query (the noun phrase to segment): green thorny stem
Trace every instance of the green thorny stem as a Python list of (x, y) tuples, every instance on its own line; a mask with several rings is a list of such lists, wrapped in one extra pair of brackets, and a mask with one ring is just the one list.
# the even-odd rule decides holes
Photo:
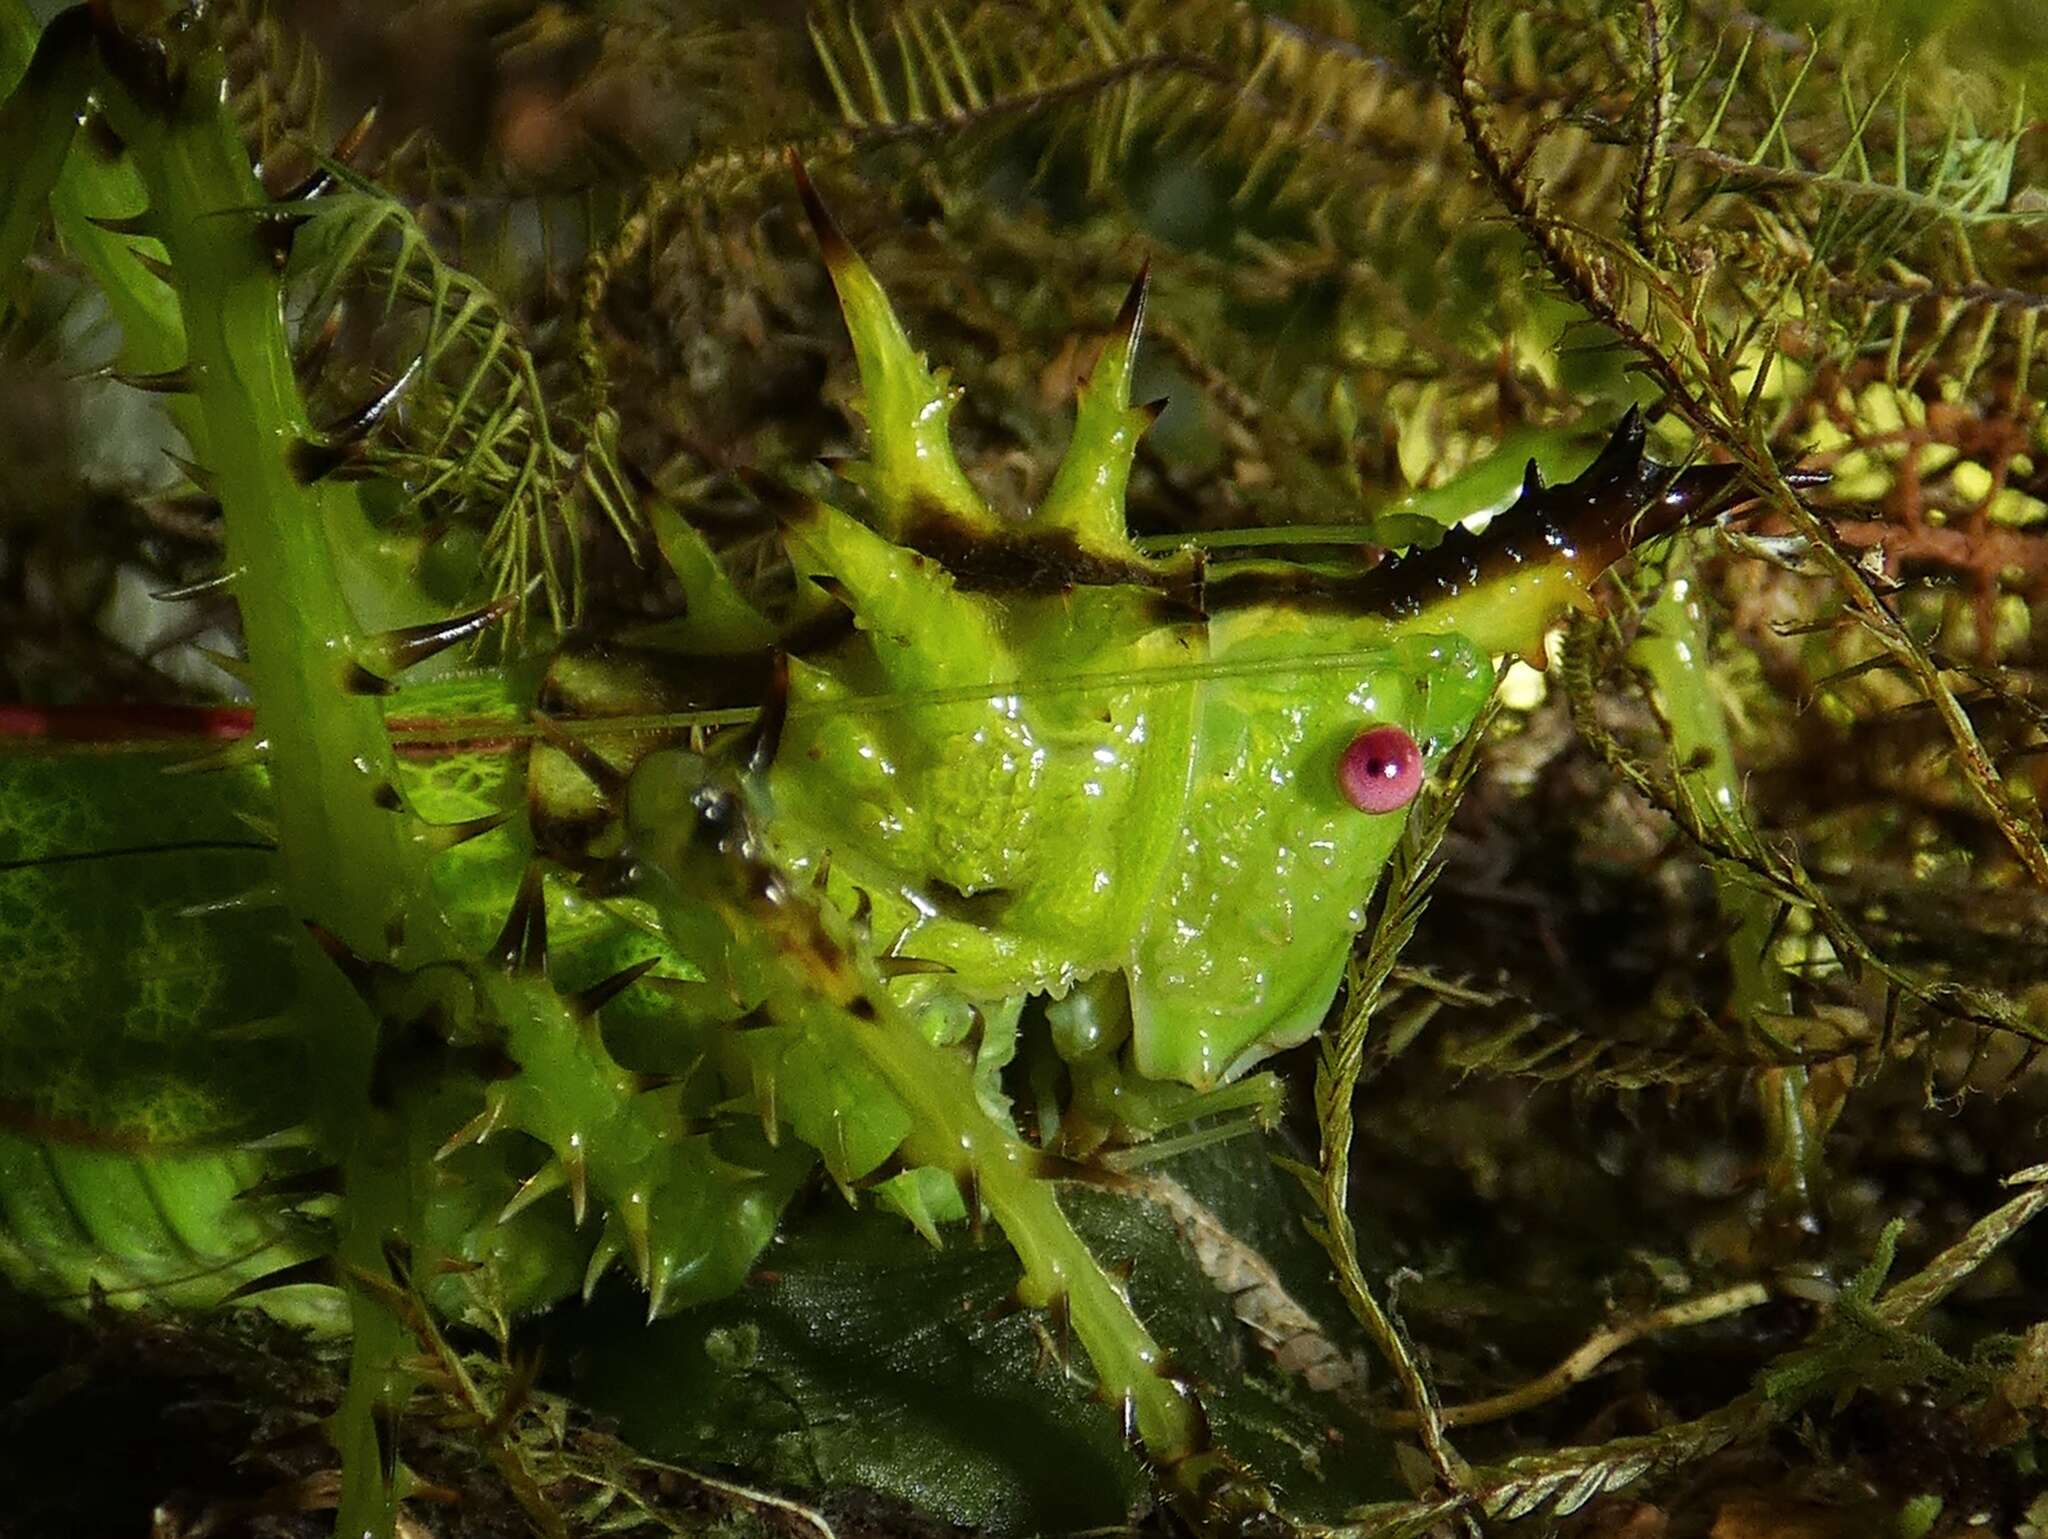
[[(163, 48), (100, 33), (96, 99), (139, 171), (178, 298), (188, 351), (182, 370), (207, 435), (206, 458), (224, 514), (229, 568), (249, 575), (238, 584), (250, 687), (259, 705), (259, 745), (272, 786), (285, 900), (294, 913), (361, 956), (397, 954), (421, 961), (450, 952), (454, 941), (423, 896), (426, 862), (415, 822), (378, 806), (380, 788), (396, 783), (396, 767), (377, 700), (346, 687), (363, 646), (329, 547), (338, 533), (362, 527), (363, 511), (352, 487), (305, 479), (297, 462), (317, 437), (295, 382), (273, 249), (258, 237), (264, 195), (227, 113), (222, 58), (209, 49), (179, 59)], [(338, 1221), (336, 1255), (350, 1288), (353, 1343), (350, 1378), (336, 1433), (345, 1471), (338, 1532), (388, 1534), (396, 1521), (395, 1420), (412, 1385), (398, 1367), (411, 1336), (372, 1279), (387, 1278), (386, 1240), (418, 1233), (420, 1152), (367, 1105), (378, 1023), (309, 933), (299, 947), (306, 1019), (313, 1027), (322, 1141), (339, 1156), (348, 1197)]]
[[(564, 1067), (559, 1096), (545, 1106), (527, 1097), (522, 1125), (566, 1160), (590, 1128), (649, 1118), (576, 1007), (545, 982), (539, 880), (523, 889), (511, 951), (496, 967), (474, 965), (432, 893), (432, 860), (471, 829), (436, 829), (406, 807), (380, 701), (386, 672), (415, 660), (402, 633), (366, 634), (344, 591), (342, 552), (368, 530), (356, 490), (322, 475), (347, 447), (315, 431), (295, 382), (276, 255), (280, 230), (228, 115), (220, 54), (197, 46), (187, 56), (81, 26), (72, 12), (57, 35), (93, 56), (92, 90), (140, 176), (182, 318), (187, 354), (174, 377), (205, 436), (206, 469), (220, 503), (243, 622), (249, 686), (258, 705), (257, 746), (272, 788), (283, 901), (306, 926), (298, 946), (302, 1009), (317, 1088), (315, 1141), (338, 1164), (344, 1193), (333, 1252), (349, 1300), (353, 1338), (349, 1383), (335, 1430), (344, 1472), (337, 1532), (353, 1536), (390, 1534), (401, 1494), (395, 1426), (414, 1387), (406, 1277), (432, 1275), (424, 1215), (435, 1146), (432, 1124), (374, 1086), (387, 1024), (377, 1005), (405, 975), (452, 963), (470, 983), (479, 1017), (500, 1029), (517, 1062), (547, 1057)], [(636, 1189), (643, 1172), (595, 1167), (588, 1174), (607, 1193)], [(132, 270), (100, 273), (110, 290), (134, 282)], [(644, 1151), (656, 1138), (614, 1141)]]
[[(276, 256), (280, 232), (227, 111), (223, 61), (216, 50), (145, 42), (112, 32), (75, 10), (51, 26), (39, 51), (40, 78), (87, 88), (128, 153), (147, 198), (147, 233), (161, 245), (163, 266), (141, 273), (127, 244), (110, 242), (81, 251), (111, 294), (162, 282), (175, 293), (186, 352), (183, 363), (151, 384), (181, 395), (180, 419), (203, 433), (206, 470), (223, 510), (229, 571), (236, 572), (250, 687), (259, 707), (257, 748), (271, 784), (284, 903), (307, 927), (299, 942), (300, 1003), (316, 1085), (316, 1140), (338, 1163), (345, 1192), (333, 1251), (350, 1303), (353, 1343), (349, 1384), (335, 1430), (344, 1472), (338, 1532), (388, 1535), (397, 1517), (396, 1422), (414, 1385), (403, 1365), (413, 1344), (390, 1258), (421, 1243), (425, 1175), (432, 1169), (426, 1125), (371, 1096), (381, 1022), (357, 991), (367, 976), (462, 960), (452, 926), (430, 897), (429, 864), (448, 841), (404, 807), (371, 663), (391, 660), (358, 624), (344, 591), (337, 547), (368, 529), (356, 490), (318, 474), (328, 442), (313, 428), (295, 380)], [(477, 978), (479, 1002), (493, 1019), (576, 1032), (565, 1004), (508, 975)]]

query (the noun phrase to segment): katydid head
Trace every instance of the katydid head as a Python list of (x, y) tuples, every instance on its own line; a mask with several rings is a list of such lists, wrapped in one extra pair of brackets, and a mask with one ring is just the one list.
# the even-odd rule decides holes
[(1228, 1080), (1315, 1031), (1334, 996), (1372, 892), (1428, 773), (1467, 732), (1492, 695), (1498, 657), (1515, 653), (1541, 665), (1545, 633), (1571, 609), (1593, 607), (1595, 582), (1640, 541), (1668, 531), (1726, 497), (1738, 473), (1725, 465), (1675, 471), (1646, 457), (1642, 419), (1631, 410), (1593, 465), (1573, 480), (1549, 487), (1531, 470), (1519, 499), (1479, 533), (1456, 528), (1437, 546), (1357, 570), (1265, 560), (1211, 566), (1205, 588), (1207, 652), (1236, 666), (1233, 683), (1211, 687), (1194, 737), (1189, 788), (1179, 814), (1181, 841), (1125, 973), (1130, 989), (1132, 1059), (1143, 1074), (1204, 1087)]

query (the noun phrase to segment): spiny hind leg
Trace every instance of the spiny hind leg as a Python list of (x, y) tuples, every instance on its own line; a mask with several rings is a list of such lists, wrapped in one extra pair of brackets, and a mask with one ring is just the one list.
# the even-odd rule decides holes
[[(651, 759), (639, 772), (643, 811), (659, 802), (663, 817), (641, 824), (643, 854), (664, 875), (672, 902), (709, 901), (733, 934), (770, 952), (770, 986), (756, 1013), (762, 1023), (856, 1060), (903, 1132), (893, 1142), (894, 1159), (950, 1175), (971, 1220), (987, 1211), (1022, 1263), (1019, 1301), (1054, 1313), (1083, 1345), (1102, 1398), (1112, 1407), (1178, 1507), (1207, 1526), (1219, 1508), (1269, 1511), (1271, 1499), (1212, 1446), (1201, 1401), (1135, 1312), (1125, 1292), (1090, 1252), (1057, 1202), (1056, 1182), (1080, 1172), (1072, 1162), (1028, 1144), (1007, 1119), (993, 1115), (977, 1093), (973, 1070), (961, 1054), (934, 1045), (888, 993), (874, 963), (854, 941), (843, 919), (771, 861), (753, 828), (742, 794), (697, 755)], [(780, 1084), (781, 1116), (793, 1126), (818, 1125), (850, 1114), (873, 1126), (885, 1120), (876, 1106), (796, 1105), (796, 1097), (843, 1098), (842, 1076)]]

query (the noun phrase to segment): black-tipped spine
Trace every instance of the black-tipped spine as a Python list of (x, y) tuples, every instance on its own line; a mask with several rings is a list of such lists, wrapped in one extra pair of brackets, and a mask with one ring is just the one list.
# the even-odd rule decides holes
[(343, 691), (353, 696), (382, 697), (395, 693), (397, 687), (393, 682), (371, 671), (358, 662), (351, 660), (342, 667), (340, 684)]
[(536, 710), (529, 715), (538, 736), (546, 745), (562, 753), (606, 799), (615, 802), (624, 791), (628, 776), (608, 761), (587, 741), (567, 731), (547, 713)]
[(547, 962), (547, 920), (544, 869), (537, 861), (527, 867), (504, 925), (491, 950), (491, 955), (506, 973), (517, 976), (540, 976), (545, 974)]
[(438, 855), (495, 831), (510, 821), (512, 814), (505, 810), (447, 824), (422, 823), (418, 837)]
[(363, 664), (383, 673), (403, 672), (426, 661), (453, 646), (476, 637), (517, 609), (519, 598), (509, 594), (464, 614), (389, 630), (374, 636), (364, 649)]
[(218, 480), (209, 469), (191, 458), (165, 448), (162, 453), (187, 477), (191, 484), (210, 496), (218, 497)]
[(966, 1215), (971, 1243), (981, 1244), (985, 1237), (985, 1218), (981, 1198), (981, 1180), (979, 1172), (971, 1163), (956, 1173), (955, 1179)]
[(286, 1287), (309, 1285), (337, 1286), (339, 1282), (338, 1269), (331, 1257), (319, 1256), (284, 1267), (250, 1280), (236, 1287), (223, 1297), (222, 1304), (235, 1302)]
[(823, 257), (829, 268), (837, 269), (857, 260), (856, 254), (816, 190), (798, 153), (793, 147), (785, 151), (785, 158)]
[(282, 204), (302, 203), (317, 198), (331, 189), (339, 180), (337, 168), (350, 165), (359, 153), (378, 117), (379, 108), (372, 103), (337, 141), (325, 162), (310, 172), (298, 183), (277, 193), (276, 200)]
[(167, 262), (139, 248), (130, 248), (131, 258), (148, 273), (170, 287), (176, 288), (176, 276), (174, 268)]
[(288, 1207), (313, 1198), (342, 1195), (342, 1169), (337, 1165), (326, 1165), (302, 1171), (273, 1175), (237, 1192), (233, 1200), (239, 1203), (265, 1203), (279, 1201)]
[(152, 237), (158, 232), (159, 224), (153, 210), (145, 209), (135, 214), (119, 217), (88, 216), (88, 222), (104, 232), (123, 237)]
[(378, 970), (376, 964), (360, 955), (341, 938), (316, 921), (305, 920), (304, 927), (322, 951), (343, 974), (359, 995), (368, 997), (376, 981)]
[(593, 1018), (608, 1005), (659, 965), (661, 958), (653, 955), (635, 963), (604, 979), (575, 995), (570, 1005), (574, 1013), (585, 1019)]
[(772, 654), (768, 691), (758, 716), (749, 731), (743, 758), (746, 774), (756, 778), (766, 775), (772, 766), (780, 745), (788, 715), (790, 684), (789, 660), (786, 654), (778, 650)]
[(1127, 348), (1135, 347), (1141, 333), (1148, 299), (1150, 282), (1150, 261), (1149, 256), (1142, 264), (1122, 303), (1112, 328), (1114, 335), (1122, 339)]
[(583, 1226), (588, 1212), (588, 1177), (587, 1158), (579, 1147), (562, 1156), (561, 1163), (570, 1193), (573, 1224), (579, 1229)]
[(908, 976), (933, 975), (950, 975), (958, 971), (952, 965), (933, 959), (891, 955), (876, 958), (877, 971), (886, 981)]
[(1063, 1372), (1069, 1367), (1072, 1355), (1072, 1315), (1070, 1295), (1061, 1292), (1047, 1304), (1046, 1330), (1051, 1343), (1054, 1360)]
[(303, 440), (294, 446), (292, 468), (300, 482), (309, 484), (334, 474), (361, 458), (368, 439), (410, 386), (422, 366), (423, 357), (416, 355), (402, 373), (381, 393), (317, 437)]
[(195, 378), (189, 366), (180, 366), (167, 370), (146, 373), (111, 371), (110, 376), (116, 382), (145, 393), (166, 395), (188, 393), (194, 388)]

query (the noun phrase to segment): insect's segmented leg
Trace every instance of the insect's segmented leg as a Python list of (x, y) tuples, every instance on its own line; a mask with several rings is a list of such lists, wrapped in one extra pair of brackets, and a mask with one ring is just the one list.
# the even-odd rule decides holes
[(987, 1209), (1024, 1266), (1018, 1299), (1062, 1315), (1090, 1357), (1101, 1398), (1117, 1409), (1135, 1446), (1161, 1472), (1175, 1500), (1206, 1521), (1218, 1501), (1266, 1510), (1270, 1499), (1212, 1445), (1200, 1400), (1134, 1311), (1128, 1297), (1087, 1248), (1057, 1203), (1055, 1180), (1077, 1167), (1027, 1143), (1010, 1123), (991, 1114), (977, 1093), (972, 1069), (961, 1055), (934, 1046), (887, 993), (875, 964), (849, 938), (837, 913), (772, 863), (751, 828), (740, 793), (707, 776), (704, 760), (680, 755), (642, 765), (641, 777), (657, 777), (680, 765), (697, 784), (688, 801), (695, 816), (651, 836), (642, 848), (680, 892), (708, 893), (732, 931), (773, 949), (776, 965), (758, 1016), (844, 1047), (870, 1069), (908, 1117), (896, 1157), (909, 1164), (941, 1169), (954, 1179), (971, 1220)]

